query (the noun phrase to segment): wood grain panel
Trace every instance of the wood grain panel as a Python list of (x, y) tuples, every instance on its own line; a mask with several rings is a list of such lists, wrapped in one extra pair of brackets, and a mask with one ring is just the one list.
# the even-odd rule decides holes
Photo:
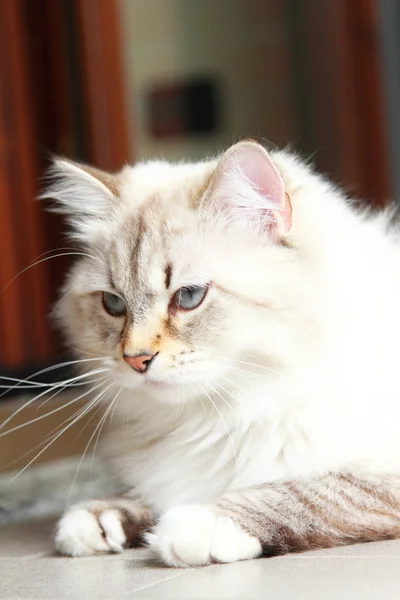
[(23, 343), (23, 332), (21, 316), (22, 312), (22, 292), (19, 280), (5, 289), (17, 271), (17, 259), (15, 249), (14, 229), (10, 203), (12, 195), (9, 176), (8, 139), (5, 123), (6, 112), (4, 103), (5, 97), (2, 92), (5, 82), (3, 67), (3, 63), (1, 60), (0, 65), (0, 243), (1, 247), (0, 264), (0, 364), (12, 365), (21, 364), (25, 357)]
[(121, 52), (121, 35), (119, 25), (118, 3), (114, 0), (75, 0), (76, 4), (80, 42), (87, 128), (89, 159), (98, 167), (110, 170), (117, 169), (131, 159), (126, 118), (125, 98)]
[(378, 206), (384, 205), (389, 197), (388, 157), (385, 136), (382, 90), (379, 62), (379, 33), (377, 23), (377, 0), (326, 0), (319, 2), (304, 0), (298, 10), (301, 20), (301, 41), (304, 46), (303, 69), (303, 94), (306, 99), (304, 103), (309, 130), (307, 134), (309, 150), (315, 151), (315, 161), (319, 170), (327, 173), (348, 189), (350, 193), (363, 198), (365, 202)]
[[(31, 110), (29, 81), (28, 77), (25, 26), (21, 0), (1, 0), (0, 7), (3, 30), (0, 40), (0, 53), (2, 57), (2, 73), (3, 85), (1, 91), (4, 135), (7, 141), (7, 176), (9, 183), (7, 195), (2, 198), (3, 208), (10, 216), (11, 238), (14, 260), (13, 268), (17, 267), (13, 275), (24, 269), (41, 255), (44, 250), (41, 208), (34, 200), (37, 192), (37, 179), (36, 152), (34, 140), (34, 117)], [(16, 322), (17, 318), (22, 322), (23, 335), (20, 341), (21, 348), (18, 360), (45, 360), (49, 355), (50, 346), (46, 320), (48, 295), (46, 269), (45, 265), (39, 265), (21, 274), (9, 287), (17, 286), (20, 309), (16, 318), (11, 321), (16, 333), (21, 325)], [(9, 358), (6, 362), (14, 362), (15, 358)]]

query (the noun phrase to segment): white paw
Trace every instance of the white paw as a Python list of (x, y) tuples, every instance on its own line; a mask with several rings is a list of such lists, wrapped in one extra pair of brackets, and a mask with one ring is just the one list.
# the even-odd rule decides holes
[(212, 510), (200, 505), (185, 505), (167, 511), (163, 516), (152, 534), (147, 534), (147, 540), (150, 547), (163, 562), (170, 566), (182, 567), (207, 565), (214, 561), (224, 563), (254, 558), (261, 554), (261, 545), (258, 539), (248, 534), (230, 518), (219, 515)]
[(67, 512), (58, 523), (55, 536), (55, 548), (60, 554), (72, 556), (86, 556), (101, 552), (122, 552), (126, 539), (122, 525), (119, 511), (108, 507), (101, 507), (100, 503), (88, 505), (78, 505)]

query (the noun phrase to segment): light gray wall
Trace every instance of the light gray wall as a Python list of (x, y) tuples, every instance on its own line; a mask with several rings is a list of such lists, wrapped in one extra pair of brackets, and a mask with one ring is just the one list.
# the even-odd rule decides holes
[[(261, 136), (279, 145), (293, 141), (298, 135), (290, 62), (289, 29), (284, 0), (119, 0), (124, 36), (125, 69), (129, 92), (128, 104), (132, 117), (132, 137), (135, 155), (139, 157), (162, 156), (169, 158), (197, 158), (217, 152), (242, 136)], [(225, 97), (222, 129), (218, 133), (160, 143), (149, 136), (145, 124), (145, 93), (157, 81), (174, 80), (179, 77), (204, 73), (221, 77), (224, 84), (222, 90)]]
[(400, 2), (396, 0), (381, 0), (377, 3), (379, 11), (379, 21), (381, 56), (385, 106), (385, 112), (386, 128), (389, 151), (389, 164), (392, 193), (398, 205), (400, 205)]

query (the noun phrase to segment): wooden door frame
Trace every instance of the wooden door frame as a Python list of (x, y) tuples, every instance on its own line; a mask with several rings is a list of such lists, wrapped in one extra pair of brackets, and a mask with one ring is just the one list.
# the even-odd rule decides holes
[[(73, 131), (77, 124), (67, 99), (70, 73), (66, 73), (68, 36), (65, 31), (64, 0), (40, 0), (39, 18), (31, 18), (32, 3), (28, 0), (0, 0), (0, 232), (1, 248), (0, 291), (16, 275), (44, 252), (65, 245), (61, 223), (43, 214), (44, 207), (35, 201), (44, 164), (39, 129), (44, 122), (50, 131), (45, 137), (44, 150), (58, 154), (68, 153), (68, 130)], [(83, 97), (81, 122), (85, 141), (84, 155), (69, 157), (86, 160), (101, 168), (113, 171), (132, 159), (124, 87), (119, 7), (118, 0), (71, 0), (72, 16), (77, 39), (69, 40), (78, 47), (76, 66)], [(50, 303), (60, 282), (57, 272), (64, 258), (59, 263), (47, 262), (27, 270), (13, 282), (0, 297), (0, 326), (1, 330), (0, 365), (8, 367), (47, 362), (52, 355), (52, 330), (48, 320)], [(32, 54), (32, 31), (35, 26), (46, 41), (39, 40), (46, 50), (36, 62)], [(47, 113), (43, 108), (45, 96), (51, 94), (53, 105)], [(38, 107), (43, 111), (39, 118)], [(74, 144), (69, 145), (74, 153)]]
[(40, 213), (41, 209), (34, 200), (37, 193), (38, 167), (35, 148), (33, 118), (31, 105), (24, 17), (21, 0), (0, 0), (0, 74), (1, 79), (0, 98), (2, 149), (2, 186), (0, 202), (6, 220), (0, 219), (3, 271), (0, 283), (2, 322), (5, 339), (2, 343), (2, 362), (9, 365), (17, 365), (24, 361), (32, 361), (34, 356), (39, 360), (45, 360), (49, 354), (50, 344), (46, 328), (48, 290), (45, 265), (38, 265), (34, 269), (27, 269), (24, 274), (11, 281), (21, 271), (43, 253), (43, 223)]
[(81, 63), (86, 111), (88, 150), (90, 161), (100, 168), (113, 171), (132, 159), (129, 136), (130, 128), (127, 122), (126, 94), (123, 73), (122, 51), (123, 45), (120, 23), (119, 4), (117, 0), (75, 0), (81, 53)]
[(373, 206), (384, 206), (390, 196), (388, 150), (384, 112), (383, 86), (380, 55), (380, 32), (377, 0), (325, 0), (320, 2), (313, 0), (288, 0), (295, 15), (296, 42), (300, 49), (301, 62), (298, 78), (298, 89), (303, 112), (303, 132), (308, 152), (315, 154), (315, 162), (318, 169), (329, 174), (352, 193)]

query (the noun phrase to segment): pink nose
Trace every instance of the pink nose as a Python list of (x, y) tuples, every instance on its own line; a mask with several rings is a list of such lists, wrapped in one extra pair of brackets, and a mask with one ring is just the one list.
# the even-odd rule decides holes
[(134, 369), (139, 373), (143, 373), (147, 371), (155, 355), (144, 354), (142, 355), (138, 355), (134, 356), (124, 355), (123, 357), (126, 362)]

